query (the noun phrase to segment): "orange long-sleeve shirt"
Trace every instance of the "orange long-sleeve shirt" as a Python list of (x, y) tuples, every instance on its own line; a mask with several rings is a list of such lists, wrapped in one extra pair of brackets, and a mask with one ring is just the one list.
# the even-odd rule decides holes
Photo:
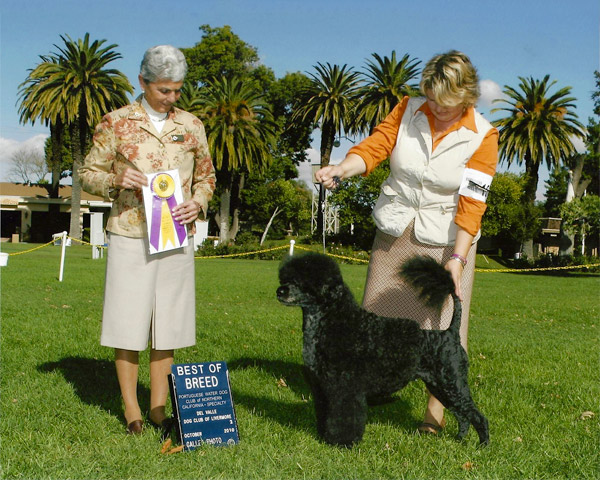
[[(351, 148), (348, 153), (358, 154), (366, 164), (366, 176), (390, 155), (395, 146), (399, 129), (409, 98), (405, 97), (380, 124), (374, 129), (373, 133), (359, 144)], [(498, 129), (492, 128), (484, 138), (481, 144), (468, 161), (465, 167), (480, 171), (491, 176), (495, 175), (498, 157)], [(459, 226), (471, 234), (476, 235), (481, 225), (481, 219), (486, 209), (486, 204), (482, 201), (460, 195), (454, 221)], [(461, 119), (448, 129), (433, 142), (432, 151), (436, 148), (447, 134), (464, 127), (476, 132), (477, 130), (474, 117), (474, 109), (471, 107), (466, 110)], [(425, 102), (418, 110), (426, 115), (433, 138), (436, 133), (433, 114)]]

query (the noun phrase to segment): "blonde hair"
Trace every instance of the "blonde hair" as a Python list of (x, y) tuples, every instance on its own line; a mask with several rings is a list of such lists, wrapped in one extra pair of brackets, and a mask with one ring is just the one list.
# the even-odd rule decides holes
[(467, 55), (455, 50), (434, 56), (427, 64), (423, 70), (420, 85), (421, 92), (425, 95), (430, 94), (439, 106), (453, 107), (459, 105), (470, 107), (475, 105), (480, 95), (478, 74)]

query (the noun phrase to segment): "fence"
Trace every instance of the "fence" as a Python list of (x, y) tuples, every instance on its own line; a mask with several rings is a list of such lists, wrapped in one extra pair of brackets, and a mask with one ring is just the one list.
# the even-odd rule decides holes
[[(53, 236), (53, 240), (45, 244), (21, 252), (9, 253), (1, 253), (0, 266), (6, 266), (8, 263), (8, 257), (31, 253), (37, 250), (53, 245), (57, 245), (60, 238), (61, 254), (59, 276), (59, 282), (63, 280), (64, 263), (66, 252), (65, 248), (69, 243), (76, 242), (84, 245), (88, 245), (95, 249), (103, 250), (107, 247), (104, 245), (94, 245), (88, 242), (68, 236), (66, 231)], [(195, 260), (243, 257), (280, 250), (289, 250), (290, 255), (294, 255), (294, 249), (310, 252), (318, 253), (317, 250), (297, 245), (295, 241), (291, 240), (289, 246), (285, 245), (248, 252), (242, 252), (230, 254), (206, 256), (195, 256)], [(600, 263), (593, 264), (529, 268), (516, 268), (486, 269), (476, 268), (474, 272), (487, 273), (516, 273), (537, 272), (567, 270), (573, 270), (587, 268), (599, 267)], [(368, 264), (369, 260), (367, 259), (346, 256), (325, 252), (326, 255), (334, 258)], [(93, 258), (99, 258), (94, 252)]]

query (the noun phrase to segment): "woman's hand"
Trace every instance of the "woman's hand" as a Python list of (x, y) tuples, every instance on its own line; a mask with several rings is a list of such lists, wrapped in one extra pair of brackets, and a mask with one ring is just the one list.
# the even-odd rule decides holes
[(455, 293), (462, 302), (461, 285), (461, 279), (464, 267), (461, 263), (451, 258), (445, 265), (445, 269), (450, 273), (454, 283), (455, 287)]
[(326, 188), (330, 190), (336, 188), (341, 180), (347, 179), (359, 174), (363, 174), (366, 170), (366, 165), (363, 159), (358, 155), (350, 152), (339, 165), (329, 165), (318, 170), (315, 174), (315, 179), (319, 182)]
[(189, 200), (180, 204), (173, 208), (172, 212), (173, 218), (181, 224), (187, 224), (192, 223), (199, 217), (201, 210), (200, 204), (193, 200)]
[(141, 190), (143, 187), (148, 185), (148, 180), (146, 176), (141, 172), (133, 168), (127, 167), (126, 169), (118, 174), (114, 178), (114, 187), (120, 189)]
[(315, 174), (316, 180), (320, 183), (326, 188), (330, 190), (335, 189), (338, 185), (340, 180), (343, 178), (344, 172), (343, 168), (338, 165), (329, 165), (318, 170)]

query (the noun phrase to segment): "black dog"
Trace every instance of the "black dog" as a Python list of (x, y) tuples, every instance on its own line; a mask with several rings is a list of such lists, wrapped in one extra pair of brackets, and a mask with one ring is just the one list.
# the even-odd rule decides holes
[(459, 339), (461, 305), (454, 293), (454, 284), (448, 272), (431, 257), (416, 257), (408, 261), (399, 273), (421, 292), (421, 297), (430, 305), (440, 308), (447, 295), (452, 295), (454, 302), (453, 320), (447, 330), (422, 330), (416, 321), (399, 318), (384, 318), (366, 311), (358, 306), (351, 292), (344, 283), (338, 266), (331, 258), (320, 254), (307, 254), (288, 258), (281, 266), (279, 272), (280, 286), (277, 290), (278, 301), (286, 305), (303, 307), (303, 354), (305, 376), (313, 393), (318, 433), (327, 443), (349, 447), (362, 439), (367, 415), (367, 396), (386, 396), (402, 388), (415, 378), (423, 380), (430, 392), (437, 398), (456, 416), (459, 426), (458, 438), (464, 437), (472, 423), (478, 434), (481, 445), (489, 442), (488, 420), (481, 414), (472, 400), (467, 378), (468, 359)]

